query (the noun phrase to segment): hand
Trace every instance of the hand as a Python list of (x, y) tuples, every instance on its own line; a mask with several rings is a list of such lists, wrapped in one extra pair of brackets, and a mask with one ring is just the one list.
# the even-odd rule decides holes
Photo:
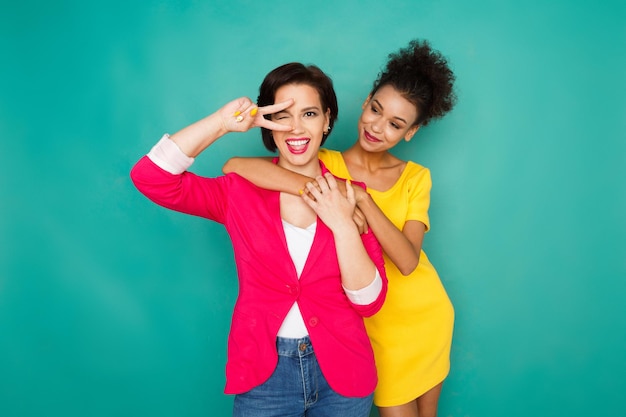
[(293, 104), (293, 99), (291, 99), (271, 105), (259, 107), (247, 97), (241, 97), (230, 102), (223, 106), (218, 112), (223, 128), (228, 132), (244, 132), (253, 127), (262, 127), (276, 131), (291, 131), (293, 127), (286, 125), (276, 123), (262, 117), (267, 114), (272, 114), (278, 112), (287, 108)]
[(360, 210), (357, 205), (353, 214), (353, 220), (359, 231), (359, 235), (360, 234), (368, 233), (367, 232), (369, 228), (369, 225), (365, 216), (361, 210)]
[(306, 184), (308, 193), (304, 193), (302, 197), (305, 201), (316, 213), (325, 224), (334, 232), (346, 227), (355, 227), (355, 222), (353, 219), (356, 205), (356, 201), (354, 197), (354, 191), (351, 186), (346, 187), (346, 197), (342, 196), (338, 188), (337, 181), (330, 173), (326, 173), (323, 177), (319, 176), (312, 182)]
[[(358, 185), (353, 183), (349, 181), (338, 181), (337, 184), (338, 188), (342, 195), (342, 196), (346, 197), (347, 193), (347, 188), (350, 187), (354, 192), (355, 198), (357, 205), (364, 199), (368, 197), (369, 195), (363, 186)], [(365, 220), (364, 216), (362, 220)]]
[(357, 204), (361, 203), (365, 200), (366, 200), (371, 197), (370, 196), (366, 190), (362, 187), (357, 185), (351, 184), (351, 188), (353, 189), (355, 197), (355, 200)]

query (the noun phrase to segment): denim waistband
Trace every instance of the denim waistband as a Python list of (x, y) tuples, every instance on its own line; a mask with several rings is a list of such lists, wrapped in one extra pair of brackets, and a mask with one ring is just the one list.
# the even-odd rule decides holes
[(306, 336), (302, 338), (289, 338), (277, 337), (276, 342), (278, 355), (282, 356), (297, 357), (307, 356), (308, 355), (314, 353), (313, 348), (309, 336)]

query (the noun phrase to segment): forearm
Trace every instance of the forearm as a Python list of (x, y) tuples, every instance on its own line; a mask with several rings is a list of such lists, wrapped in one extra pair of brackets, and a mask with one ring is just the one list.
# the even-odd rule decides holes
[(241, 97), (226, 104), (214, 113), (188, 126), (170, 137), (188, 157), (195, 157), (220, 137), (229, 132), (244, 132), (253, 127), (263, 127), (271, 130), (290, 131), (293, 127), (276, 123), (264, 118), (264, 115), (271, 114), (284, 109), (294, 103), (292, 99), (271, 105), (258, 107), (248, 97)]
[(377, 269), (364, 247), (359, 232), (354, 224), (346, 224), (346, 227), (338, 228), (333, 232), (339, 265), (341, 274), (342, 284), (345, 289), (353, 291), (363, 289), (373, 282), (377, 274)]
[(169, 137), (187, 156), (194, 158), (219, 138), (229, 132), (224, 125), (220, 116), (218, 113), (214, 113), (186, 127)]
[(295, 195), (299, 195), (307, 182), (313, 181), (313, 178), (299, 174), (281, 167), (275, 164), (268, 158), (261, 158), (255, 157), (249, 158), (235, 157), (228, 160), (222, 169), (225, 174), (232, 173), (236, 173), (259, 187), (270, 190), (283, 192)]
[(369, 195), (358, 200), (357, 205), (366, 217), (368, 224), (378, 239), (384, 251), (392, 262), (393, 262), (403, 275), (408, 275), (418, 266), (424, 232), (424, 228), (418, 230), (414, 237), (413, 241), (393, 224), (380, 209)]

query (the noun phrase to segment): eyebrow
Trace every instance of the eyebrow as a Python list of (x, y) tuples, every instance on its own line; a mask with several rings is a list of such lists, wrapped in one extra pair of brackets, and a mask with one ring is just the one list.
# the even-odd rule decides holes
[[(308, 106), (310, 107), (306, 107), (300, 110), (301, 113), (305, 113), (309, 111), (315, 110), (316, 111), (321, 112), (321, 109), (317, 106)], [(273, 113), (274, 115), (285, 114), (291, 115), (292, 113), (289, 109), (289, 108), (285, 109), (284, 109), (275, 113)]]
[(305, 112), (313, 110), (321, 111), (321, 109), (317, 106), (310, 106), (302, 109), (302, 112)]
[[(384, 106), (376, 99), (372, 100), (383, 110), (384, 110)], [(404, 119), (400, 117), (396, 116), (394, 116), (394, 119), (396, 119), (405, 123), (406, 125), (407, 123), (408, 122)]]

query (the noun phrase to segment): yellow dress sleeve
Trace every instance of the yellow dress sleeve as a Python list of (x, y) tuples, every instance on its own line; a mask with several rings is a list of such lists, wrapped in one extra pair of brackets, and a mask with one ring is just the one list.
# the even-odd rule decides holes
[(430, 230), (430, 225), (428, 212), (430, 203), (430, 194), (432, 183), (430, 171), (426, 168), (409, 161), (408, 163), (411, 174), (407, 176), (407, 188), (409, 202), (406, 220), (416, 220), (422, 222), (426, 227), (426, 231)]
[(324, 148), (320, 148), (318, 155), (319, 159), (323, 162), (327, 169), (334, 175), (340, 178), (347, 179), (351, 179), (344, 161), (341, 152)]

